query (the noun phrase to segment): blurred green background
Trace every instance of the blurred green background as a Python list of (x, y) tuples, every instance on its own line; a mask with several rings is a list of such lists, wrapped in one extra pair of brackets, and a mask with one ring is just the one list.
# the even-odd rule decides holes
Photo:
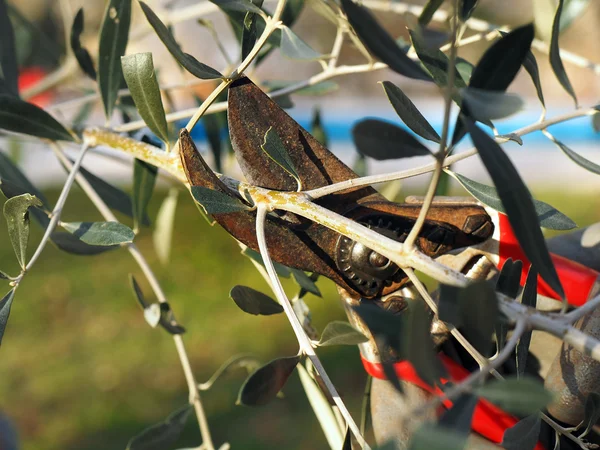
[[(186, 403), (188, 396), (185, 382), (171, 337), (161, 329), (152, 329), (145, 322), (128, 284), (128, 273), (135, 274), (150, 300), (150, 290), (130, 255), (122, 249), (91, 257), (71, 256), (49, 246), (17, 291), (1, 351), (0, 380), (0, 407), (17, 425), (23, 449), (124, 449), (130, 438)], [(227, 358), (240, 353), (253, 353), (263, 362), (279, 357), (297, 353), (297, 344), (285, 317), (281, 315), (265, 317), (251, 316), (238, 309), (227, 293), (234, 284), (243, 284), (267, 292), (266, 284), (232, 239), (219, 226), (211, 227), (204, 221), (187, 195), (182, 192), (178, 206), (171, 262), (166, 268), (160, 265), (153, 248), (151, 229), (145, 228), (136, 240), (155, 271), (179, 320), (187, 329), (184, 339), (198, 381), (206, 380)], [(237, 392), (247, 373), (240, 369), (219, 380), (203, 397), (215, 443), (230, 442), (233, 448), (254, 449), (286, 449), (328, 448), (295, 373), (284, 388), (285, 398), (259, 408), (235, 406)], [(326, 367), (354, 415), (358, 417), (366, 377), (361, 368), (357, 348), (333, 347), (319, 350)], [(581, 225), (600, 220), (600, 201), (597, 196), (579, 197), (577, 203), (564, 192), (543, 190), (535, 196), (554, 205)], [(332, 282), (322, 279), (318, 282), (324, 298), (307, 295), (306, 300), (311, 309), (316, 327), (320, 330), (331, 320), (346, 320)], [(80, 190), (76, 187), (68, 199), (65, 220), (101, 220)], [(0, 223), (2, 239), (0, 249), (1, 269), (11, 274), (19, 272), (6, 232), (4, 220)], [(178, 448), (198, 446), (199, 435), (195, 421), (190, 419), (184, 435), (178, 443)], [(154, 217), (165, 192), (156, 191), (150, 207), (150, 216)], [(41, 235), (39, 228), (33, 224), (29, 250), (34, 249)], [(50, 201), (56, 200), (58, 192), (49, 191)], [(293, 293), (295, 286), (287, 281), (288, 292)]]

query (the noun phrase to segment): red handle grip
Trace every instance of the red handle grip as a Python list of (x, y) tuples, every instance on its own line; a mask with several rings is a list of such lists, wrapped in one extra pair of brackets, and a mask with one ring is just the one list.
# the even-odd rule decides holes
[[(564, 290), (568, 303), (574, 306), (580, 306), (588, 300), (590, 294), (597, 284), (600, 273), (588, 267), (558, 255), (550, 254)], [(499, 214), (500, 239), (499, 254), (499, 268), (501, 269), (505, 262), (510, 258), (514, 260), (521, 260), (523, 263), (523, 269), (521, 277), (521, 285), (524, 285), (531, 264), (525, 255), (518, 242), (514, 234), (507, 217), (503, 214)], [(553, 290), (548, 285), (544, 280), (538, 277), (538, 294), (560, 300), (560, 296)]]

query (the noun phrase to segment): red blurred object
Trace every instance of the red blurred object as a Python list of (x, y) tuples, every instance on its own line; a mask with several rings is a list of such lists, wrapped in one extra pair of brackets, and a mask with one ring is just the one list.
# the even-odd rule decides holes
[[(18, 82), (19, 93), (34, 86), (42, 80), (46, 76), (46, 72), (42, 68), (34, 66), (22, 69), (20, 71)], [(51, 91), (47, 91), (27, 99), (27, 101), (41, 107), (45, 107), (51, 102), (53, 95)]]

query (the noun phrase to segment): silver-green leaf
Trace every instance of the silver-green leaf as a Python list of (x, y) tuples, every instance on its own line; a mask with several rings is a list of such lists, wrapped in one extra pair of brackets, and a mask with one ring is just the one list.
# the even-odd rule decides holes
[[(486, 185), (470, 179), (460, 174), (453, 172), (447, 172), (453, 177), (474, 197), (482, 203), (491, 208), (502, 213), (507, 213), (495, 187)], [(534, 207), (537, 214), (540, 226), (548, 229), (559, 230), (568, 230), (576, 228), (577, 224), (564, 214), (545, 202), (533, 199)]]
[(543, 130), (544, 134), (558, 146), (563, 152), (566, 156), (578, 165), (591, 172), (600, 175), (600, 165), (592, 162), (577, 153), (571, 149), (548, 132), (549, 131)]
[(179, 190), (172, 188), (163, 202), (157, 214), (153, 238), (154, 247), (160, 262), (165, 265), (168, 263), (171, 250), (176, 210)]
[(134, 232), (128, 227), (118, 222), (61, 222), (61, 226), (66, 230), (71, 233), (85, 243), (90, 245), (101, 246), (110, 246), (133, 242)]
[(107, 4), (100, 33), (99, 44), (98, 81), (105, 112), (107, 119), (110, 119), (117, 99), (122, 77), (120, 58), (124, 55), (127, 47), (131, 17), (131, 0), (110, 0)]
[(8, 233), (19, 264), (24, 269), (26, 264), (28, 240), (29, 238), (29, 207), (42, 206), (42, 202), (36, 197), (30, 194), (26, 193), (10, 198), (4, 205), (3, 211), (7, 222)]
[(491, 120), (502, 119), (517, 113), (523, 109), (524, 105), (524, 101), (520, 96), (500, 91), (493, 91), (469, 87), (461, 90), (461, 95), (466, 106), (468, 107), (470, 115), (478, 121), (485, 122)]
[(293, 177), (298, 183), (299, 190), (301, 187), (301, 181), (297, 170), (289, 154), (277, 132), (273, 127), (270, 127), (265, 134), (263, 143), (261, 149), (276, 163)]
[(314, 50), (299, 37), (287, 26), (282, 26), (281, 31), (281, 43), (280, 47), (283, 55), (288, 58), (298, 60), (316, 60), (321, 58), (324, 56)]
[(231, 196), (223, 192), (200, 186), (191, 186), (191, 192), (193, 197), (204, 209), (207, 214), (217, 214), (237, 212), (251, 209), (236, 197)]
[(152, 53), (139, 53), (121, 57), (121, 63), (124, 77), (136, 106), (140, 115), (149, 128), (153, 132), (164, 142), (168, 145), (168, 131), (166, 119), (159, 86), (154, 68)]
[(341, 321), (333, 321), (326, 325), (318, 344), (320, 346), (348, 345), (357, 345), (368, 341), (368, 338), (355, 328), (349, 323)]

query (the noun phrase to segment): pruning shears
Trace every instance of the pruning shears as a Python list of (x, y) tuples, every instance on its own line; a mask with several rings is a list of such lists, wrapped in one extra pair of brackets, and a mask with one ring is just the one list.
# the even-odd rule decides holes
[[(276, 191), (296, 191), (299, 181), (265, 153), (261, 147), (269, 130), (275, 130), (286, 150), (304, 190), (309, 190), (358, 177), (355, 173), (305, 130), (248, 78), (240, 78), (231, 84), (228, 94), (228, 122), (232, 146), (243, 173), (250, 184)], [(290, 267), (322, 275), (336, 282), (346, 303), (373, 302), (393, 311), (395, 302), (411, 295), (411, 284), (402, 269), (378, 253), (324, 226), (290, 213), (275, 212), (266, 219), (265, 235), (272, 260)], [(452, 199), (433, 203), (416, 244), (421, 252), (469, 276), (477, 277), (486, 264), (498, 269), (510, 258), (523, 261), (523, 283), (529, 266), (505, 216), (472, 201)], [(404, 242), (422, 207), (416, 200), (401, 204), (388, 201), (372, 187), (355, 187), (317, 199), (319, 205), (353, 220), (393, 240)], [(244, 201), (242, 196), (216, 176), (200, 155), (186, 130), (182, 130), (180, 137), (180, 153), (183, 167), (190, 185), (212, 189)], [(569, 302), (580, 306), (598, 287), (598, 272), (555, 255), (554, 261)], [(479, 400), (472, 422), (472, 429), (493, 442), (500, 443), (505, 431), (519, 420), (484, 400)], [(259, 250), (256, 235), (256, 210), (242, 210), (213, 214), (214, 219), (235, 238), (252, 249)], [(375, 343), (371, 341), (359, 346), (364, 367), (371, 376), (386, 379)], [(439, 387), (433, 387), (420, 379), (408, 361), (396, 361), (393, 366), (397, 376), (435, 394), (441, 394)], [(444, 353), (438, 355), (446, 368), (448, 379), (440, 380), (441, 384), (460, 381), (469, 375), (469, 371)], [(538, 289), (539, 294), (558, 298), (543, 282)], [(347, 307), (351, 323), (359, 323), (352, 309)], [(450, 407), (452, 402), (446, 401), (443, 406)]]

